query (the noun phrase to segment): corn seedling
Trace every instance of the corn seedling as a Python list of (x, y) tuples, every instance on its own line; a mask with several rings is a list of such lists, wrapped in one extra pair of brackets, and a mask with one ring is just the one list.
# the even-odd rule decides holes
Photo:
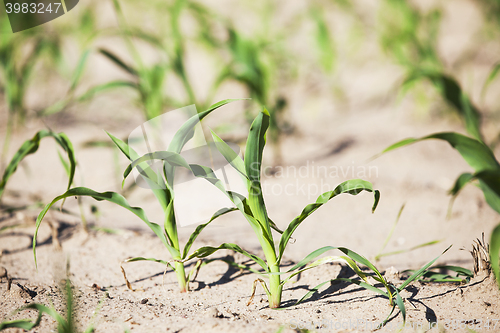
[[(294, 219), (284, 231), (280, 230), (268, 216), (262, 192), (260, 173), (261, 173), (262, 156), (265, 143), (266, 132), (269, 125), (269, 114), (265, 108), (256, 118), (252, 124), (247, 141), (244, 160), (240, 157), (221, 139), (212, 131), (212, 135), (217, 148), (226, 159), (242, 176), (248, 191), (248, 197), (226, 190), (221, 180), (216, 177), (212, 169), (204, 166), (196, 165), (184, 166), (190, 169), (195, 176), (204, 178), (221, 190), (236, 206), (250, 224), (254, 231), (264, 252), (265, 260), (242, 249), (236, 244), (224, 243), (217, 247), (205, 246), (195, 251), (185, 259), (204, 258), (221, 249), (229, 249), (242, 254), (258, 264), (264, 272), (260, 272), (269, 278), (269, 288), (263, 280), (258, 280), (263, 286), (268, 297), (270, 308), (277, 308), (281, 305), (282, 287), (292, 278), (303, 271), (328, 261), (320, 259), (306, 268), (304, 266), (318, 256), (325, 252), (324, 248), (314, 251), (293, 267), (285, 272), (281, 272), (280, 265), (287, 245), (298, 226), (310, 215), (329, 200), (341, 194), (346, 193), (356, 195), (363, 191), (374, 192), (374, 203), (372, 211), (376, 209), (379, 199), (379, 192), (373, 189), (372, 184), (366, 181), (358, 179), (343, 182), (334, 189), (319, 196), (316, 202), (305, 207), (299, 216)], [(131, 164), (132, 168), (143, 160), (154, 157), (164, 157), (170, 152), (156, 152), (144, 156)], [(278, 231), (281, 235), (279, 246), (275, 245), (271, 229)], [(287, 278), (281, 280), (281, 274), (290, 274)]]
[[(326, 281), (313, 288), (301, 299), (296, 302), (296, 305), (309, 297), (321, 288), (328, 283), (345, 282), (357, 285), (371, 291), (388, 298), (389, 303), (392, 308), (388, 316), (378, 327), (384, 326), (390, 319), (396, 307), (398, 308), (403, 318), (404, 323), (406, 319), (406, 310), (403, 299), (400, 294), (410, 283), (419, 279), (424, 275), (429, 273), (429, 268), (437, 259), (451, 248), (451, 245), (437, 257), (415, 272), (404, 281), (401, 285), (397, 286), (387, 280), (375, 266), (366, 258), (348, 249), (340, 247), (325, 247), (316, 251), (323, 252), (338, 249), (347, 256), (333, 257), (328, 257), (321, 259), (327, 262), (342, 260), (350, 266), (360, 279), (342, 278), (338, 278)], [(367, 267), (372, 273), (364, 273), (356, 264), (360, 264)], [(369, 282), (368, 277), (383, 285), (383, 289)]]
[[(71, 188), (65, 193), (57, 197), (42, 210), (37, 218), (35, 235), (33, 239), (33, 250), (36, 265), (36, 240), (39, 226), (50, 207), (60, 200), (74, 196), (84, 196), (91, 197), (98, 201), (105, 200), (118, 205), (128, 210), (145, 222), (160, 239), (171, 255), (172, 260), (168, 261), (152, 258), (135, 257), (126, 262), (143, 261), (157, 262), (170, 267), (175, 271), (181, 292), (189, 291), (189, 281), (194, 277), (199, 266), (197, 266), (186, 276), (184, 263), (187, 259), (191, 246), (203, 229), (219, 216), (235, 210), (235, 208), (224, 208), (217, 211), (207, 223), (198, 226), (191, 235), (183, 250), (180, 246), (174, 209), (174, 190), (173, 185), (175, 169), (179, 166), (190, 168), (180, 153), (184, 146), (194, 136), (194, 127), (205, 117), (213, 111), (229, 103), (234, 100), (225, 100), (213, 105), (205, 111), (197, 114), (186, 121), (176, 133), (169, 146), (169, 150), (160, 156), (154, 153), (141, 158), (128, 144), (108, 133), (112, 141), (127, 158), (132, 162), (124, 172), (124, 179), (128, 176), (133, 168), (137, 168), (155, 195), (164, 212), (164, 222), (163, 227), (156, 223), (150, 221), (142, 208), (131, 206), (123, 196), (115, 192), (106, 192), (100, 193), (84, 187)], [(164, 172), (154, 170), (148, 163), (154, 159), (162, 159)]]
[(69, 189), (73, 181), (76, 165), (75, 155), (72, 143), (64, 133), (55, 133), (49, 130), (42, 130), (37, 132), (33, 138), (24, 142), (15, 154), (10, 162), (7, 166), (0, 181), (0, 200), (4, 192), (8, 180), (12, 176), (23, 159), (27, 156), (34, 153), (38, 150), (41, 140), (47, 137), (52, 137), (60, 147), (64, 150), (68, 157), (69, 163), (64, 160), (60, 154), (59, 155), (64, 167), (69, 177), (67, 189)]

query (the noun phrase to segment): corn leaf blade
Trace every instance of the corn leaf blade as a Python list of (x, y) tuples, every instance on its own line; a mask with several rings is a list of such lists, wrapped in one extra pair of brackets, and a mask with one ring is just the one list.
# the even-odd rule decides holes
[(116, 192), (104, 192), (100, 193), (84, 187), (77, 187), (69, 190), (63, 194), (57, 197), (50, 203), (45, 206), (45, 207), (39, 214), (36, 221), (36, 227), (33, 239), (33, 252), (36, 266), (37, 262), (36, 257), (36, 246), (37, 234), (41, 223), (44, 217), (52, 205), (54, 205), (57, 201), (74, 196), (86, 196), (91, 197), (98, 201), (108, 201), (116, 204), (128, 210), (145, 222), (150, 228), (161, 240), (173, 257), (180, 257), (180, 253), (168, 243), (165, 235), (161, 227), (157, 223), (150, 222), (142, 208), (134, 207), (130, 206), (126, 199)]
[(497, 283), (500, 289), (500, 267), (499, 263), (500, 257), (499, 259), (500, 245), (500, 224), (494, 228), (490, 240), (490, 260), (491, 266), (495, 276)]
[(243, 161), (240, 156), (233, 151), (230, 146), (219, 137), (215, 132), (211, 131), (211, 133), (217, 149), (223, 156), (231, 166), (239, 172), (244, 178), (248, 179), (245, 170), (245, 165)]
[(406, 279), (404, 283), (397, 288), (398, 291), (401, 291), (412, 282), (417, 279), (426, 272), (427, 269), (439, 258), (445, 253), (453, 246), (451, 244), (449, 247), (444, 250), (441, 254), (431, 261), (415, 272), (408, 278)]
[(213, 214), (209, 221), (196, 227), (195, 231), (191, 234), (189, 239), (186, 244), (181, 258), (184, 259), (186, 258), (192, 245), (204, 228), (217, 218), (223, 215), (233, 211), (237, 210), (237, 208), (222, 208), (217, 211), (217, 212)]
[(477, 140), (458, 133), (450, 132), (444, 132), (440, 133), (437, 133), (420, 138), (409, 138), (396, 143), (385, 149), (379, 156), (387, 152), (406, 145), (425, 140), (432, 139), (439, 139), (447, 142), (458, 151), (467, 163), (477, 172), (485, 170), (496, 170), (500, 168), (500, 165), (494, 156), (490, 148), (483, 143)]
[(110, 51), (107, 50), (100, 47), (99, 52), (118, 66), (130, 74), (136, 77), (138, 77), (138, 71), (134, 68), (132, 66), (128, 65), (121, 59), (116, 55)]
[(315, 203), (307, 205), (303, 210), (300, 215), (295, 218), (288, 226), (286, 230), (282, 234), (279, 245), (279, 250), (278, 263), (281, 262), (282, 257), (289, 240), (296, 229), (305, 219), (320, 207), (339, 194), (347, 193), (352, 195), (356, 195), (362, 191), (374, 192), (374, 204), (372, 208), (372, 212), (376, 209), (380, 196), (379, 191), (373, 189), (372, 185), (370, 182), (359, 179), (355, 179), (346, 181), (340, 184), (332, 191), (326, 192), (319, 196)]
[(260, 258), (242, 249), (238, 245), (231, 243), (222, 243), (219, 247), (215, 247), (209, 246), (202, 247), (193, 252), (185, 261), (195, 258), (204, 258), (210, 255), (219, 250), (225, 249), (228, 250), (232, 250), (236, 252), (240, 253), (244, 255), (258, 264), (263, 268), (265, 272), (268, 272), (269, 270), (265, 262)]

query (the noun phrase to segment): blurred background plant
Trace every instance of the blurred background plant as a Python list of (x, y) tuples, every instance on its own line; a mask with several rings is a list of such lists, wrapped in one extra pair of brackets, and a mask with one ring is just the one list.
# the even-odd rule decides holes
[(46, 68), (53, 69), (58, 67), (61, 61), (61, 40), (57, 34), (52, 34), (40, 27), (21, 32), (15, 35), (4, 32), (11, 28), (8, 25), (10, 22), (2, 17), (0, 21), (1, 26), (0, 53), (0, 92), (5, 100), (7, 112), (7, 127), (2, 152), (1, 160), (2, 170), (5, 166), (5, 161), (9, 146), (10, 138), (12, 131), (23, 126), (28, 115), (27, 94), (28, 90), (34, 81), (33, 72), (38, 64)]

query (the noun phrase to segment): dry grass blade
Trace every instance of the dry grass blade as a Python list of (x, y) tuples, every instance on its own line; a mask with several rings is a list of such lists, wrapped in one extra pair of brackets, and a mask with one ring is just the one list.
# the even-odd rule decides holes
[(252, 291), (251, 296), (248, 302), (247, 301), (247, 306), (249, 306), (252, 302), (255, 295), (257, 284), (258, 283), (260, 282), (266, 292), (267, 295), (271, 294), (270, 293), (265, 283), (262, 279), (258, 278), (259, 279), (254, 280), (252, 287)]
[(483, 231), (481, 239), (477, 238), (473, 243), (472, 250), (468, 252), (470, 252), (473, 258), (474, 264), (474, 276), (482, 272), (486, 272), (489, 274), (491, 271), (491, 263), (489, 259), (489, 245), (485, 242), (484, 235)]
[(126, 275), (126, 273), (123, 267), (123, 265), (124, 261), (123, 260), (120, 264), (120, 266), (125, 282), (128, 289), (135, 292), (136, 290), (132, 288), (132, 286), (128, 279)]

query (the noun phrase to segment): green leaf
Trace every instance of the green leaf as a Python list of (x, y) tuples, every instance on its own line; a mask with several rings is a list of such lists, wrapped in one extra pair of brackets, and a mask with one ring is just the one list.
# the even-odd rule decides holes
[[(109, 82), (94, 86), (90, 88), (83, 94), (75, 98), (75, 101), (79, 102), (83, 102), (92, 99), (95, 95), (105, 91), (120, 88), (129, 88), (138, 89), (138, 85), (132, 81), (120, 80), (115, 80)], [(46, 112), (43, 114), (51, 114), (50, 112)]]
[(147, 261), (159, 263), (169, 267), (173, 270), (175, 271), (175, 267), (169, 262), (162, 260), (153, 258), (137, 257), (133, 257), (135, 258), (130, 258), (124, 261), (128, 263), (131, 262)]
[(494, 273), (497, 283), (500, 289), (500, 269), (499, 265), (500, 239), (500, 224), (494, 228), (490, 240), (490, 261), (493, 273)]
[(418, 270), (405, 280), (405, 282), (397, 288), (398, 291), (402, 291), (407, 285), (416, 280), (422, 275), (423, 275), (428, 268), (440, 257), (449, 250), (452, 246), (451, 244), (449, 247), (444, 250), (441, 254), (431, 261)]
[(229, 103), (236, 101), (243, 100), (241, 99), (227, 99), (212, 105), (206, 110), (197, 114), (186, 121), (176, 133), (173, 138), (167, 149), (169, 151), (180, 153), (185, 144), (191, 139), (194, 134), (193, 130), (196, 125), (205, 117), (215, 110)]
[(234, 152), (229, 145), (220, 138), (215, 132), (211, 131), (211, 133), (217, 149), (223, 156), (227, 161), (232, 166), (246, 179), (248, 179), (245, 169), (245, 164), (239, 155)]
[(295, 305), (296, 305), (302, 302), (308, 298), (326, 284), (330, 282), (331, 283), (333, 283), (339, 281), (347, 282), (358, 285), (366, 289), (377, 293), (383, 295), (383, 296), (388, 297), (387, 293), (367, 283), (358, 280), (346, 278), (335, 278), (337, 279), (332, 279), (321, 283), (313, 288), (294, 304)]
[(485, 94), (487, 90), (487, 89), (492, 82), (496, 77), (500, 71), (500, 62), (499, 62), (495, 64), (483, 86), (481, 95), (483, 98)]
[[(140, 164), (147, 161), (160, 160), (168, 163), (172, 166), (181, 166), (190, 169), (189, 165), (181, 155), (177, 153), (168, 151), (155, 151), (157, 152), (148, 153), (136, 159), (129, 165), (124, 173), (124, 179), (131, 170)], [(167, 178), (173, 177), (173, 174), (169, 175), (167, 172)]]
[[(311, 261), (318, 256), (328, 251), (333, 250), (339, 250), (347, 255), (347, 256), (326, 257), (318, 260), (314, 263), (302, 270), (301, 271), (317, 266), (324, 263), (329, 262), (340, 259), (348, 264), (358, 276), (367, 282), (366, 274), (363, 273), (355, 263), (354, 261), (361, 263), (369, 268), (377, 275), (374, 279), (384, 284), (385, 288), (389, 288), (383, 277), (379, 271), (369, 260), (353, 251), (343, 247), (338, 247), (326, 246), (312, 252), (303, 259), (298, 263), (288, 270), (286, 273), (290, 273), (301, 267), (305, 265)], [(288, 278), (285, 280), (289, 280), (293, 276), (299, 273), (295, 272)]]
[(447, 265), (438, 265), (429, 268), (429, 272), (431, 270), (437, 269), (442, 270), (449, 270), (457, 273), (458, 276), (464, 276), (472, 278), (473, 276), (473, 274), (471, 270), (459, 266)]
[(326, 21), (324, 15), (323, 10), (318, 7), (314, 7), (311, 11), (311, 15), (316, 25), (316, 41), (318, 48), (320, 52), (320, 62), (323, 68), (327, 72), (331, 72), (334, 66), (336, 55), (334, 43), (331, 39), (331, 35)]
[[(158, 174), (147, 165), (146, 168), (138, 167), (140, 173), (147, 182), (161, 206), (165, 212), (172, 198), (172, 194), (168, 188), (166, 188), (165, 184), (162, 180), (162, 176)], [(126, 157), (132, 162), (132, 161), (141, 157), (129, 145), (107, 132), (106, 132), (113, 142)], [(124, 179), (132, 169), (127, 167), (124, 174)]]
[(37, 320), (34, 323), (30, 321), (32, 320), (27, 319), (23, 319), (10, 321), (4, 321), (0, 323), (0, 331), (9, 328), (18, 328), (22, 329), (26, 331), (29, 331), (38, 326), (41, 320), (41, 318), (43, 314), (39, 311)]
[(493, 209), (498, 213), (500, 213), (500, 170), (486, 170), (478, 172), (473, 176), (479, 180), (480, 187), (483, 192), (486, 201), (492, 209)]
[[(458, 266), (439, 265), (428, 268), (426, 271), (419, 279), (428, 282), (453, 282), (468, 283), (473, 276), (472, 271)], [(456, 276), (452, 276), (447, 273), (440, 273), (443, 271), (452, 271), (456, 273)], [(401, 272), (403, 273), (409, 272), (414, 274), (415, 270), (409, 270)], [(435, 272), (436, 269), (440, 272)]]
[(289, 240), (296, 229), (305, 219), (320, 207), (339, 194), (347, 193), (352, 195), (356, 195), (362, 191), (374, 192), (374, 204), (372, 208), (373, 212), (376, 208), (380, 197), (379, 190), (373, 190), (372, 184), (370, 182), (359, 179), (355, 179), (346, 181), (340, 184), (332, 191), (326, 192), (319, 196), (315, 203), (307, 205), (303, 210), (300, 215), (295, 218), (288, 226), (286, 230), (282, 234), (279, 245), (279, 250), (278, 263), (281, 262), (282, 257)]
[(137, 216), (147, 224), (151, 229), (161, 240), (171, 254), (173, 258), (180, 257), (180, 253), (168, 243), (165, 235), (161, 227), (157, 224), (149, 221), (143, 209), (136, 207), (131, 207), (125, 198), (119, 194), (114, 192), (106, 192), (100, 193), (84, 187), (77, 187), (69, 190), (65, 193), (57, 197), (43, 209), (38, 216), (36, 222), (36, 228), (33, 240), (33, 250), (35, 262), (37, 266), (36, 253), (36, 243), (38, 230), (43, 219), (50, 207), (60, 200), (74, 196), (88, 196), (93, 198), (98, 201), (105, 200), (116, 204), (128, 210)]
[(287, 271), (287, 273), (291, 272), (305, 265), (320, 255), (328, 251), (336, 249), (338, 249), (330, 246), (326, 246), (313, 251), (303, 259)]
[(76, 98), (71, 95), (64, 99), (60, 100), (54, 104), (42, 110), (40, 114), (44, 116), (51, 115), (62, 111), (66, 108), (76, 103), (82, 103), (92, 99), (96, 94), (109, 90), (126, 87), (131, 88), (137, 89), (137, 84), (133, 82), (120, 80), (116, 80), (89, 88), (86, 92)]
[(500, 214), (500, 170), (485, 170), (475, 173), (476, 174), (465, 173), (459, 176), (450, 192), (454, 197), (456, 196), (463, 187), (474, 180), (479, 180), (479, 186), (483, 192), (486, 201), (492, 209), (493, 209)]
[(305, 294), (302, 298), (297, 301), (294, 305), (297, 305), (305, 300), (315, 293), (326, 284), (332, 281), (333, 280), (329, 280), (324, 282), (323, 282), (313, 288)]
[(0, 198), (1, 198), (8, 180), (16, 170), (19, 164), (26, 156), (34, 153), (38, 150), (41, 140), (46, 137), (52, 137), (57, 143), (66, 153), (70, 163), (69, 172), (69, 177), (67, 189), (69, 189), (73, 181), (76, 165), (74, 150), (71, 142), (67, 136), (63, 133), (57, 134), (51, 131), (46, 130), (38, 131), (33, 138), (24, 142), (15, 154), (10, 162), (7, 166), (0, 182)]
[[(180, 153), (183, 148), (188, 141), (194, 136), (194, 129), (197, 124), (205, 117), (215, 110), (225, 105), (234, 101), (238, 101), (240, 99), (227, 99), (216, 103), (212, 105), (206, 110), (195, 115), (188, 119), (179, 129), (175, 134), (170, 143), (167, 150), (176, 153)], [(166, 165), (165, 168), (165, 172), (168, 174), (174, 174), (174, 166)]]
[(462, 173), (456, 180), (454, 185), (451, 190), (450, 188), (449, 194), (453, 196), (459, 195), (458, 194), (462, 188), (474, 179), (474, 178), (473, 174), (469, 173)]
[(58, 156), (61, 163), (64, 168), (65, 171), (68, 176), (70, 175), (71, 169), (69, 164), (64, 158), (60, 152), (58, 150)]
[(196, 227), (195, 231), (191, 234), (189, 239), (185, 246), (182, 257), (180, 258), (184, 259), (186, 258), (192, 245), (198, 236), (206, 226), (208, 226), (212, 221), (221, 216), (227, 213), (237, 210), (237, 208), (222, 208), (217, 211), (217, 212), (213, 214), (209, 221)]
[(70, 92), (74, 91), (80, 80), (83, 74), (87, 60), (92, 50), (88, 49), (83, 52), (83, 53), (79, 60), (73, 75), (71, 82), (70, 88)]
[(358, 285), (368, 290), (379, 294), (384, 296), (388, 298), (390, 298), (388, 294), (382, 290), (376, 287), (375, 287), (368, 283), (361, 281), (353, 279), (345, 278), (337, 278), (332, 280), (332, 282), (339, 281), (347, 282)]
[(126, 263), (131, 262), (144, 261), (148, 261), (160, 263), (164, 265), (170, 265), (170, 263), (166, 261), (158, 259), (153, 258), (137, 257), (133, 257), (135, 258), (131, 258), (124, 261), (128, 262)]
[(254, 261), (258, 264), (263, 268), (265, 272), (270, 272), (265, 262), (260, 258), (240, 248), (238, 245), (230, 243), (224, 243), (217, 247), (206, 246), (200, 248), (195, 251), (186, 259), (183, 261), (187, 261), (193, 258), (204, 258), (210, 255), (219, 250), (223, 249), (232, 250), (242, 254)]
[(373, 278), (384, 285), (387, 290), (389, 291), (390, 289), (386, 281), (380, 272), (368, 259), (349, 249), (341, 247), (337, 248), (345, 254), (350, 258), (359, 263), (366, 266), (376, 274)]
[(266, 141), (266, 132), (269, 126), (269, 112), (264, 108), (262, 112), (260, 112), (251, 125), (245, 150), (244, 162), (245, 164), (245, 173), (252, 182), (260, 182), (260, 176), (263, 151)]
[(430, 139), (437, 139), (446, 141), (459, 152), (466, 162), (477, 172), (485, 170), (496, 170), (500, 168), (500, 165), (494, 156), (490, 148), (483, 143), (475, 139), (453, 132), (445, 132), (441, 133), (437, 133), (417, 139), (415, 138), (406, 139), (392, 145), (384, 150), (383, 152), (376, 156), (377, 157), (387, 152), (406, 145), (417, 142)]
[[(283, 285), (289, 281), (293, 277), (305, 271), (327, 263), (336, 262), (341, 261), (346, 263), (354, 270), (356, 274), (364, 280), (367, 281), (366, 275), (362, 272), (353, 260), (348, 257), (344, 256), (328, 256), (317, 260), (314, 262), (299, 270), (294, 272), (280, 283)], [(275, 272), (270, 274), (276, 274)], [(285, 273), (279, 273), (282, 274), (287, 274)]]
[(118, 66), (130, 74), (137, 77), (138, 75), (138, 71), (132, 67), (128, 65), (122, 60), (117, 56), (113, 53), (105, 49), (100, 48), (99, 51), (102, 54)]
[(404, 302), (397, 289), (395, 289), (396, 297), (395, 302), (401, 313), (403, 318), (403, 324), (405, 324), (406, 320), (406, 310), (404, 304)]
[(24, 310), (31, 309), (35, 310), (38, 312), (36, 321), (32, 323), (29, 319), (25, 319), (10, 321), (5, 321), (0, 324), (0, 330), (11, 328), (20, 328), (28, 331), (36, 327), (40, 324), (43, 314), (45, 313), (49, 315), (55, 319), (58, 323), (59, 327), (63, 327), (67, 326), (66, 320), (53, 309), (52, 309), (40, 304), (35, 303), (22, 307), (16, 311), (19, 312)]

